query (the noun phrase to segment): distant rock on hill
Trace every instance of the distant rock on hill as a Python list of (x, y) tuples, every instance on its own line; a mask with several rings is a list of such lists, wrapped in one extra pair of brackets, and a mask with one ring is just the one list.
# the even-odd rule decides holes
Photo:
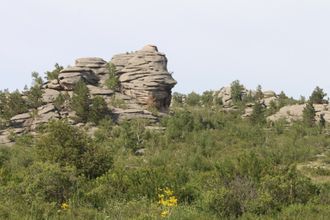
[[(291, 105), (282, 107), (278, 112), (273, 115), (269, 116), (267, 119), (270, 121), (277, 121), (281, 119), (283, 119), (287, 121), (287, 122), (291, 122), (304, 119), (303, 118), (303, 111), (306, 105), (307, 104), (298, 104), (294, 105)], [(324, 119), (328, 122), (330, 122), (330, 105), (328, 104), (316, 104), (312, 105), (314, 106), (316, 113), (316, 120), (319, 121), (321, 115), (323, 115)]]
[[(226, 86), (224, 87), (222, 87), (219, 91), (215, 92), (215, 96), (221, 100), (225, 108), (229, 108), (233, 106), (234, 104), (232, 100), (231, 86)], [(265, 107), (269, 107), (269, 106), (272, 101), (276, 102), (278, 98), (278, 96), (274, 91), (268, 90), (266, 91), (262, 91), (263, 95), (263, 97), (260, 101), (261, 103), (265, 105)], [(241, 96), (243, 99), (247, 97), (248, 96), (254, 97), (256, 95), (256, 91), (254, 90), (249, 90), (245, 88), (243, 88), (241, 92)]]
[(71, 124), (75, 125), (75, 113), (69, 108), (58, 108), (54, 102), (61, 94), (72, 97), (75, 86), (79, 81), (83, 80), (86, 84), (92, 97), (99, 96), (103, 97), (111, 111), (111, 116), (115, 121), (119, 121), (136, 118), (142, 118), (148, 120), (153, 123), (158, 121), (158, 117), (148, 110), (150, 107), (158, 109), (162, 113), (166, 113), (170, 105), (171, 97), (171, 89), (175, 86), (176, 82), (167, 70), (167, 59), (165, 55), (158, 52), (157, 46), (147, 45), (141, 50), (131, 53), (115, 55), (111, 62), (116, 68), (116, 74), (119, 79), (119, 87), (118, 91), (114, 91), (106, 87), (106, 82), (109, 77), (110, 70), (106, 61), (101, 58), (93, 57), (76, 59), (74, 66), (70, 66), (62, 70), (56, 79), (47, 81), (42, 87), (42, 97), (43, 105), (36, 110), (30, 110), (25, 113), (17, 115), (11, 118), (10, 125), (7, 129), (0, 131), (0, 145), (11, 142), (9, 137), (12, 133), (15, 135), (33, 131), (40, 125), (45, 123), (53, 119), (67, 118)]

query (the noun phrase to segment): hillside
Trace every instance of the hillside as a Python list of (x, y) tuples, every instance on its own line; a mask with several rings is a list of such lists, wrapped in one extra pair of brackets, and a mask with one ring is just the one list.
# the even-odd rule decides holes
[(206, 91), (202, 94), (192, 93), (188, 94), (172, 93), (172, 89), (177, 83), (167, 69), (167, 58), (154, 46), (149, 45), (135, 52), (116, 55), (108, 62), (100, 58), (78, 58), (74, 65), (66, 68), (56, 65), (54, 70), (46, 72), (46, 81), (37, 74), (33, 73), (33, 85), (22, 92), (12, 92), (4, 91), (0, 93), (0, 203), (0, 219), (206, 219), (328, 219), (330, 215), (330, 141), (329, 134), (330, 108), (324, 91), (317, 87), (308, 99), (304, 98), (297, 100), (289, 97), (283, 92), (264, 91), (261, 86), (253, 90), (246, 88), (237, 80), (217, 91)]

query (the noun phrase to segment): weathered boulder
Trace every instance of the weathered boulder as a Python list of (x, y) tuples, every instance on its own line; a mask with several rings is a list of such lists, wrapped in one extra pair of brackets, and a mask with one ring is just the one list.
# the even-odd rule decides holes
[(268, 108), (270, 107), (271, 103), (271, 102), (275, 102), (275, 104), (278, 100), (278, 97), (274, 96), (272, 97), (267, 97), (262, 99), (263, 104)]
[(87, 86), (89, 90), (90, 94), (95, 96), (96, 95), (101, 95), (110, 96), (115, 93), (113, 92), (115, 91), (108, 89), (102, 88), (95, 86), (91, 85), (87, 85)]
[(60, 117), (60, 116), (54, 105), (51, 103), (48, 104), (40, 107), (39, 107), (37, 111), (37, 115), (34, 117), (32, 122), (30, 126), (32, 126), (29, 128), (33, 130), (35, 129), (41, 124), (43, 124), (55, 119), (59, 119)]
[(56, 90), (52, 89), (45, 89), (44, 91), (43, 89), (42, 101), (45, 103), (50, 103), (56, 100), (56, 99), (60, 94), (60, 92)]
[[(216, 93), (217, 98), (220, 98), (222, 101), (224, 107), (229, 107), (233, 106), (232, 96), (231, 87), (232, 86), (225, 86), (227, 87), (223, 87), (218, 91)], [(249, 91), (246, 89), (244, 87), (241, 93), (242, 98), (246, 96), (247, 95)]]
[(137, 103), (146, 107), (155, 107), (161, 111), (167, 111), (171, 101), (171, 90), (177, 82), (173, 79), (171, 74), (167, 71), (167, 59), (165, 55), (161, 53), (159, 53), (157, 47), (152, 45), (146, 45), (143, 49), (130, 54), (122, 54), (114, 56), (111, 63), (115, 65), (121, 86), (121, 92), (136, 99)]
[(266, 90), (268, 91), (263, 91), (264, 98), (266, 98), (277, 97), (277, 96), (275, 92), (271, 90)]
[(107, 62), (101, 58), (95, 57), (89, 57), (85, 58), (80, 58), (76, 59), (75, 64), (75, 66), (85, 68), (83, 67), (94, 68), (101, 68), (105, 66), (106, 66)]
[(74, 66), (76, 67), (69, 67), (62, 70), (58, 77), (59, 83), (65, 90), (73, 90), (75, 85), (81, 80), (87, 81), (85, 82), (89, 84), (95, 85), (98, 83), (99, 79), (95, 74), (93, 71), (88, 68), (84, 68), (78, 67)]
[(47, 82), (44, 86), (45, 90), (46, 89), (62, 90), (63, 89), (59, 83), (58, 79), (54, 79), (56, 80), (51, 80)]
[(108, 75), (109, 71), (107, 65), (108, 63), (104, 60), (102, 58), (94, 57), (89, 57), (85, 58), (78, 58), (75, 62), (75, 66), (93, 71), (96, 76), (98, 77), (100, 85), (104, 85), (107, 79), (108, 79)]
[(27, 113), (25, 113), (14, 116), (10, 119), (10, 123), (12, 127), (24, 127), (28, 126), (29, 122), (32, 118), (31, 113), (29, 112)]
[(146, 110), (140, 109), (129, 109), (113, 108), (112, 111), (115, 121), (120, 122), (124, 121), (125, 120), (140, 119), (144, 119), (152, 123), (158, 122), (158, 118), (156, 117), (150, 112)]

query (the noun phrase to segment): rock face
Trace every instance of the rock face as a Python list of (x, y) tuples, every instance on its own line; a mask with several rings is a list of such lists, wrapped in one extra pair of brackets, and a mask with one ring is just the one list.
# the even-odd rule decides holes
[(159, 121), (158, 117), (146, 109), (149, 107), (155, 107), (162, 111), (167, 111), (170, 104), (171, 96), (171, 89), (175, 86), (176, 82), (167, 70), (167, 59), (165, 55), (159, 52), (156, 46), (147, 45), (142, 50), (128, 54), (120, 54), (113, 57), (112, 61), (116, 68), (116, 73), (119, 78), (121, 91), (114, 91), (106, 87), (106, 82), (109, 77), (110, 70), (107, 62), (101, 58), (94, 57), (77, 59), (74, 66), (70, 66), (62, 70), (56, 79), (46, 82), (42, 87), (42, 97), (43, 105), (37, 109), (31, 110), (25, 113), (14, 116), (10, 120), (10, 127), (4, 130), (0, 131), (0, 144), (7, 144), (11, 142), (10, 134), (16, 135), (33, 131), (40, 125), (56, 119), (67, 118), (70, 123), (77, 126), (81, 126), (81, 124), (76, 124), (74, 118), (76, 113), (70, 109), (68, 103), (64, 103), (61, 107), (57, 107), (56, 100), (60, 95), (67, 97), (72, 97), (74, 88), (77, 83), (82, 80), (87, 84), (91, 97), (100, 96), (104, 98), (110, 110), (110, 116), (117, 122), (139, 118), (147, 120), (151, 123), (155, 123)]
[(171, 90), (177, 83), (167, 69), (167, 59), (165, 55), (158, 52), (157, 46), (147, 45), (141, 50), (128, 54), (122, 54), (114, 56), (111, 62), (116, 66), (117, 72), (121, 86), (121, 92), (124, 94), (136, 99), (138, 104), (149, 107), (155, 107), (161, 111), (167, 111), (171, 101)]

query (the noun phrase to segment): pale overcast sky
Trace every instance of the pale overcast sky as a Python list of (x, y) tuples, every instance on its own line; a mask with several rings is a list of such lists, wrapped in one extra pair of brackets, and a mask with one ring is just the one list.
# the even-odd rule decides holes
[(0, 0), (0, 77), (0, 89), (9, 88), (23, 88), (25, 84), (30, 84), (32, 71), (44, 72), (51, 69), (56, 62), (66, 66), (74, 63), (77, 57), (96, 56), (109, 60), (116, 53), (138, 50), (147, 44), (154, 44), (167, 55), (169, 62), (169, 70), (174, 72), (174, 76), (178, 83), (174, 90), (185, 93), (192, 91), (200, 92), (210, 89), (219, 89), (237, 78), (249, 88), (254, 88), (260, 83), (264, 89), (272, 89), (279, 93), (282, 89), (290, 95), (298, 98), (300, 94), (308, 96), (317, 84), (330, 94), (330, 0), (157, 0), (25, 0)]

